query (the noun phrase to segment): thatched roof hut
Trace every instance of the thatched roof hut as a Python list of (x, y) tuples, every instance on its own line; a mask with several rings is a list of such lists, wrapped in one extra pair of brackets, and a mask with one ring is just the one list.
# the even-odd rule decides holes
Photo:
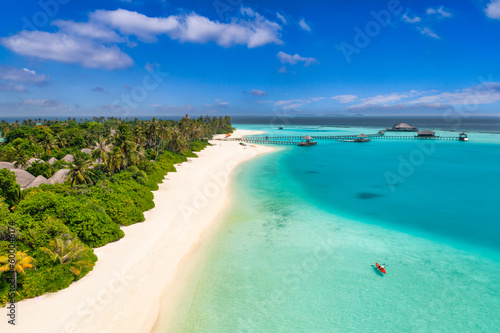
[(0, 169), (15, 169), (14, 163), (8, 162), (0, 162)]
[(28, 167), (32, 165), (33, 163), (37, 162), (41, 162), (43, 163), (44, 161), (40, 159), (36, 158), (30, 158), (28, 161)]
[(11, 171), (15, 173), (16, 175), (16, 180), (18, 184), (19, 184), (21, 188), (26, 188), (26, 186), (30, 184), (34, 179), (35, 181), (35, 176), (24, 170), (18, 169), (12, 169)]
[(50, 184), (50, 181), (48, 180), (44, 177), (40, 175), (39, 176), (35, 178), (32, 182), (27, 185), (26, 188), (38, 187), (39, 186), (42, 184)]
[(356, 137), (360, 138), (367, 138), (367, 135), (363, 134), (361, 134)]
[(423, 130), (423, 131), (418, 132), (418, 136), (421, 137), (434, 137), (436, 133), (432, 131), (427, 130)]
[(313, 138), (311, 136), (307, 135), (301, 139), (308, 141), (306, 140), (312, 140)]
[(57, 160), (55, 157), (51, 157), (48, 161), (49, 164), (54, 164)]
[(69, 154), (68, 154), (61, 159), (63, 161), (69, 162), (73, 162), (74, 160), (74, 159), (73, 155)]
[(68, 169), (59, 169), (54, 175), (48, 179), (50, 183), (50, 184), (63, 183), (65, 180), (70, 170)]

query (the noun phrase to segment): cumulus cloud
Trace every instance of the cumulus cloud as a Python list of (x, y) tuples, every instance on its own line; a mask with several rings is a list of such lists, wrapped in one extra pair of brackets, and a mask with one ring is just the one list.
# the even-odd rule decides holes
[(331, 97), (331, 98), (343, 104), (350, 103), (354, 101), (359, 97), (355, 95), (338, 95)]
[(453, 16), (452, 15), (450, 12), (446, 11), (444, 7), (442, 6), (436, 9), (434, 8), (428, 8), (426, 12), (429, 15), (436, 15), (442, 18), (449, 17)]
[(17, 83), (30, 84), (39, 85), (43, 85), (49, 82), (49, 77), (45, 75), (41, 75), (37, 74), (34, 70), (30, 70), (26, 68), (19, 68), (11, 66), (6, 66), (0, 65), (0, 79)]
[(310, 32), (311, 30), (311, 29), (307, 23), (306, 23), (304, 19), (302, 19), (299, 21), (299, 25), (302, 29)]
[(489, 3), (488, 4), (485, 10), (486, 15), (490, 18), (500, 20), (500, 0), (494, 0)]
[(26, 92), (28, 91), (26, 87), (23, 85), (19, 85), (11, 83), (0, 83), (0, 90), (4, 91), (13, 92)]
[(101, 45), (90, 40), (58, 32), (56, 33), (51, 33), (39, 31), (24, 31), (10, 37), (5, 37), (0, 39), (0, 43), (12, 51), (18, 54), (67, 63), (81, 64), (82, 66), (90, 68), (99, 68), (114, 69), (127, 67), (133, 64), (132, 59), (120, 50), (116, 45), (110, 46)]
[(251, 95), (255, 97), (266, 96), (268, 95), (268, 93), (262, 90), (254, 89), (252, 89), (250, 93), (251, 93)]
[(283, 67), (279, 68), (278, 73), (287, 73), (287, 69), (286, 66), (281, 66)]
[(95, 40), (99, 40), (105, 42), (119, 42), (123, 41), (121, 37), (113, 30), (101, 24), (92, 22), (77, 22), (71, 21), (57, 20), (51, 23), (60, 28), (60, 30), (68, 34), (84, 37), (90, 38)]
[(418, 28), (421, 33), (421, 34), (434, 38), (439, 39), (441, 38), (428, 27), (418, 27)]
[(220, 46), (227, 47), (238, 45), (247, 45), (250, 49), (268, 44), (283, 44), (280, 38), (281, 26), (275, 22), (271, 22), (259, 14), (247, 8), (242, 11), (247, 16), (252, 13), (252, 20), (236, 18), (229, 23), (222, 23), (218, 21), (213, 21), (196, 13), (176, 15), (165, 17), (150, 17), (136, 12), (120, 9), (114, 11), (98, 10), (90, 15), (91, 20), (105, 24), (126, 35), (133, 35), (143, 42), (156, 42), (159, 35), (167, 35), (172, 39), (184, 42), (201, 43), (214, 42)]
[(289, 64), (294, 65), (300, 62), (303, 62), (306, 67), (312, 64), (317, 63), (317, 59), (313, 58), (309, 58), (303, 57), (297, 54), (293, 55), (288, 54), (281, 51), (277, 54), (278, 59), (284, 64), (288, 63)]

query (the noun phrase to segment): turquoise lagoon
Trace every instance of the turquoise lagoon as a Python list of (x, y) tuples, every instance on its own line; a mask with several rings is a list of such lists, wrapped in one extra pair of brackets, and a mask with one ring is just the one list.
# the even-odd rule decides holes
[[(167, 325), (160, 325), (160, 332), (500, 332), (500, 134), (471, 133), (469, 142), (434, 142), (378, 140), (360, 144), (320, 140), (318, 147), (287, 147), (239, 166), (233, 176), (231, 205), (221, 218), (221, 227), (208, 243), (199, 248), (196, 267), (189, 275), (189, 280)], [(373, 129), (294, 126), (281, 131), (255, 126), (237, 126), (249, 129), (266, 129), (273, 135), (334, 135), (342, 133), (374, 133)], [(387, 264), (387, 274), (383, 275), (371, 266), (376, 262)], [(438, 132), (444, 136), (457, 136), (452, 132)]]

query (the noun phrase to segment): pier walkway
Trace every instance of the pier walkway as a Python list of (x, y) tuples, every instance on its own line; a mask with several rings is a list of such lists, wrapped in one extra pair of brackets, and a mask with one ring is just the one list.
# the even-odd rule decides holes
[[(235, 141), (251, 143), (273, 144), (284, 145), (297, 145), (302, 140), (303, 136), (247, 136), (249, 137), (237, 138), (232, 138), (218, 139), (216, 140), (229, 141)], [(430, 137), (411, 135), (390, 135), (370, 134), (366, 136), (371, 139), (392, 140), (431, 140), (454, 141), (460, 141), (460, 137), (429, 136)], [(315, 140), (351, 140), (356, 139), (358, 135), (351, 135), (325, 136), (310, 136)]]

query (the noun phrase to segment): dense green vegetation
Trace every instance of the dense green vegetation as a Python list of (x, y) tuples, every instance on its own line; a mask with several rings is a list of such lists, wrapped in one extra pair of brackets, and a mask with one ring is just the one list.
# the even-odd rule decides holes
[[(92, 249), (123, 238), (124, 234), (120, 227), (144, 221), (143, 212), (154, 207), (153, 194), (168, 172), (175, 171), (175, 164), (187, 161), (187, 157), (196, 157), (195, 152), (200, 151), (209, 145), (208, 140), (213, 134), (232, 132), (230, 118), (200, 118), (193, 120), (186, 116), (179, 121), (153, 119), (149, 121), (96, 118), (78, 122), (74, 118), (66, 121), (28, 120), (21, 123), (0, 122), (0, 132), (4, 132), (5, 140), (0, 146), (0, 161), (12, 162), (36, 176), (41, 175), (49, 179), (58, 169), (69, 168), (68, 177), (65, 183), (21, 190), (12, 171), (0, 168), (0, 304), (5, 305), (9, 300), (10, 279), (14, 277), (17, 281), (16, 300), (33, 297), (65, 288), (88, 273), (97, 261)], [(72, 162), (59, 161), (48, 163), (53, 158), (58, 160), (70, 153), (74, 158)], [(12, 253), (16, 253), (15, 262), (9, 258), (9, 245)], [(29, 165), (28, 161), (33, 157), (42, 160)]]

